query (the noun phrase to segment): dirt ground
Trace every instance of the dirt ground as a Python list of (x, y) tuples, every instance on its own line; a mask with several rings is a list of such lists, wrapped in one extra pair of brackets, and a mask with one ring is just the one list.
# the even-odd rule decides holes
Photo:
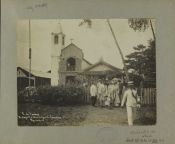
[[(98, 107), (94, 107), (89, 105), (81, 106), (50, 106), (46, 105), (36, 104), (32, 103), (34, 104), (19, 104), (18, 107), (18, 125), (21, 126), (76, 126), (91, 125), (98, 126), (123, 125), (127, 125), (127, 121), (126, 108), (113, 108), (111, 109)], [(137, 109), (134, 113), (134, 125), (154, 125), (156, 122), (156, 109), (155, 107), (147, 106), (148, 107), (143, 107), (138, 111)]]

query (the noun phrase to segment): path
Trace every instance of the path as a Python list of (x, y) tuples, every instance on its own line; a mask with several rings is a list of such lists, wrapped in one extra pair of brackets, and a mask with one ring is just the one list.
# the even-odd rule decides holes
[(97, 125), (95, 126), (102, 125), (117, 125), (115, 124), (119, 125), (121, 124), (123, 125), (127, 125), (126, 110), (121, 108), (116, 108), (110, 109), (97, 107), (89, 106), (86, 108), (88, 109), (88, 113), (85, 120), (81, 122), (81, 125)]
[[(39, 116), (43, 117), (47, 117), (49, 116), (54, 117), (58, 117), (58, 119), (51, 119), (53, 118), (47, 119), (47, 118), (42, 122), (31, 122), (30, 119), (18, 119), (18, 124), (20, 125), (39, 126), (37, 125), (44, 126), (79, 126), (88, 125), (99, 126), (103, 125), (107, 126), (112, 125), (120, 126), (123, 125), (127, 125), (127, 121), (126, 108), (115, 108), (109, 109), (105, 108), (95, 107), (89, 105), (81, 106), (53, 106), (30, 103), (26, 104), (19, 104), (18, 107), (19, 116), (22, 116), (22, 113), (32, 113), (39, 114)], [(156, 108), (154, 107), (143, 107), (141, 111), (137, 111), (134, 124), (139, 125), (150, 125), (155, 124), (156, 120)]]

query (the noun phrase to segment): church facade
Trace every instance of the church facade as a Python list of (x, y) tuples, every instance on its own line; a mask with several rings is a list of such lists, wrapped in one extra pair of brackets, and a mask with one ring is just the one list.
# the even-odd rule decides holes
[(71, 42), (68, 46), (65, 46), (65, 35), (62, 31), (61, 26), (59, 23), (57, 31), (52, 33), (51, 36), (52, 47), (51, 50), (51, 85), (53, 86), (57, 86), (58, 84), (63, 85), (68, 84), (66, 83), (74, 82), (77, 80), (81, 81), (84, 79), (91, 79), (104, 78), (117, 77), (121, 78), (122, 76), (122, 70), (111, 65), (107, 63), (102, 59), (100, 59), (98, 63), (92, 64), (89, 62), (84, 58), (84, 54), (81, 48), (78, 47), (78, 46)]
[(75, 80), (79, 80), (83, 78), (80, 75), (83, 69), (84, 69), (90, 66), (91, 64), (91, 63), (84, 59), (84, 55), (82, 50), (75, 45), (76, 44), (71, 43), (66, 47), (61, 50), (61, 55), (60, 60), (58, 74), (59, 72), (59, 80), (60, 84), (64, 84), (63, 85), (70, 82), (74, 82)]

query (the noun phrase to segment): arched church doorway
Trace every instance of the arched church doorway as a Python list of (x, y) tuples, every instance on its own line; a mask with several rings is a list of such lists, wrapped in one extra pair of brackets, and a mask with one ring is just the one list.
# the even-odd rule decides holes
[(75, 76), (66, 76), (66, 84), (70, 84), (71, 85), (75, 83)]

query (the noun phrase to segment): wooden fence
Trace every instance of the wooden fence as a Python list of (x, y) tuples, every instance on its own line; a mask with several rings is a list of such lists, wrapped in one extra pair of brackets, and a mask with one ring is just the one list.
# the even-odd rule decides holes
[(155, 105), (156, 103), (156, 88), (143, 88), (142, 93), (141, 100), (141, 104), (144, 105)]
[[(143, 88), (142, 91), (141, 100), (141, 104), (144, 105), (155, 105), (156, 103), (156, 88)], [(85, 103), (89, 104), (91, 102), (89, 90), (89, 86), (86, 90), (84, 98), (85, 102)]]

